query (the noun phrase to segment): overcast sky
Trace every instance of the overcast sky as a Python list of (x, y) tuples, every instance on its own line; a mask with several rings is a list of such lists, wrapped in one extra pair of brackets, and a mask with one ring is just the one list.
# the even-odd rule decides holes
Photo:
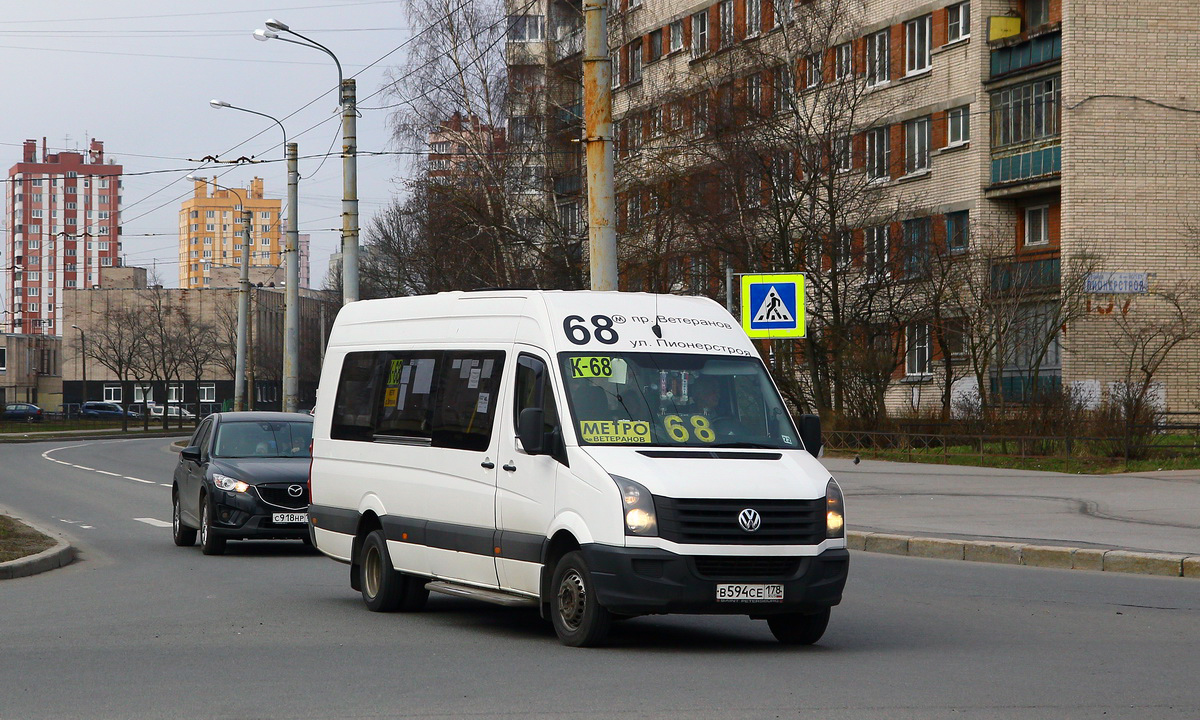
[[(208, 156), (282, 158), (282, 134), (274, 122), (230, 109), (212, 110), (208, 100), (216, 98), (281, 119), (300, 153), (299, 230), (312, 236), (311, 278), (315, 286), (323, 281), (329, 256), (340, 243), (342, 176), (336, 66), (324, 53), (275, 40), (258, 43), (251, 33), (273, 17), (328, 47), (337, 55), (347, 76), (356, 77), (359, 103), (358, 145), (361, 152), (395, 150), (387, 127), (389, 110), (374, 109), (397, 101), (383, 91), (388, 71), (402, 61), (407, 33), (400, 3), (395, 0), (173, 0), (42, 0), (38, 2), (0, 1), (0, 68), (5, 100), (0, 119), (0, 156), (5, 174), (20, 159), (22, 140), (46, 138), (50, 152), (86, 148), (86, 138), (103, 140), (106, 156), (125, 166), (122, 207), (123, 252), (129, 265), (155, 267), (166, 286), (178, 286), (178, 211), (182, 200), (193, 192), (186, 174), (222, 175), (221, 184), (243, 187), (256, 175), (264, 177), (267, 196), (286, 199), (286, 168), (282, 162), (242, 167), (204, 165), (194, 160)], [(406, 166), (404, 155), (361, 156), (358, 163), (361, 226), (402, 190), (398, 182)], [(333, 151), (334, 157), (304, 159)]]

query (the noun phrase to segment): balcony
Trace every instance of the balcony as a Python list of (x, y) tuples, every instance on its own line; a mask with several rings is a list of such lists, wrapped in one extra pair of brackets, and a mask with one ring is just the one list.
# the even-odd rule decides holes
[(1061, 281), (1061, 261), (1059, 257), (1022, 261), (1014, 260), (1006, 260), (993, 263), (991, 267), (991, 291), (999, 295), (1034, 293), (1057, 290)]
[(583, 107), (582, 100), (578, 100), (573, 104), (565, 106), (556, 106), (552, 115), (554, 132), (577, 131), (581, 128), (583, 117)]
[(564, 196), (571, 195), (577, 195), (582, 191), (582, 174), (575, 174), (559, 177), (554, 180), (554, 191), (556, 195)]
[(1056, 138), (1052, 144), (1046, 146), (1005, 155), (992, 157), (990, 180), (993, 186), (1019, 182), (1026, 182), (1056, 178), (1061, 172), (1061, 146)]
[(991, 51), (989, 79), (994, 80), (1053, 63), (1061, 60), (1062, 52), (1061, 27), (1022, 41), (996, 48)]
[(559, 34), (554, 46), (554, 61), (556, 62), (564, 60), (582, 52), (584, 35), (581, 27), (568, 32), (565, 28), (560, 28)]

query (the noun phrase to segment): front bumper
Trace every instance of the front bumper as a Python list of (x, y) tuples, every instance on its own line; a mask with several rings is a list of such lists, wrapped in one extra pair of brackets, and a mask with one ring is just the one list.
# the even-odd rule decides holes
[(303, 539), (309, 536), (308, 523), (275, 524), (272, 520), (273, 514), (279, 512), (307, 512), (307, 507), (295, 508), (278, 508), (267, 505), (250, 493), (234, 493), (226, 491), (215, 491), (214, 496), (215, 504), (211, 529), (216, 535), (229, 539)]
[[(822, 609), (839, 604), (848, 573), (849, 554), (847, 549), (826, 550), (818, 556), (793, 558), (794, 563), (784, 574), (738, 573), (735, 558), (721, 558), (735, 562), (723, 565), (721, 570), (702, 570), (703, 559), (658, 549), (626, 548), (591, 544), (580, 548), (590, 569), (598, 601), (612, 613), (633, 615), (674, 613), (703, 614), (739, 614), (757, 617)], [(782, 584), (784, 589), (783, 602), (717, 602), (716, 586), (722, 583)]]

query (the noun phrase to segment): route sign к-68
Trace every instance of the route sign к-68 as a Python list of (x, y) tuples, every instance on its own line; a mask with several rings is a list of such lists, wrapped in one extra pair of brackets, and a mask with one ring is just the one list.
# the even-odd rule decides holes
[(742, 327), (750, 338), (797, 338), (805, 336), (804, 298), (804, 275), (800, 273), (756, 275), (742, 275)]

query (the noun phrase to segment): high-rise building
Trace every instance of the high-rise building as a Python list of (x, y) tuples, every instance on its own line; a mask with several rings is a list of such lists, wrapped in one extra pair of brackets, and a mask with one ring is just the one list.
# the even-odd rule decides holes
[(243, 205), (252, 212), (250, 266), (281, 266), (281, 200), (264, 198), (263, 179), (255, 177), (248, 188), (227, 190), (201, 179), (195, 181), (193, 197), (182, 203), (179, 218), (179, 287), (184, 288), (198, 288), (211, 285), (211, 271), (216, 266), (240, 266), (244, 246)]
[(311, 241), (310, 234), (305, 233), (303, 234), (298, 234), (299, 270), (300, 288), (310, 288), (311, 275), (310, 273)]
[(86, 152), (64, 151), (48, 154), (44, 138), (39, 156), (36, 140), (25, 140), (21, 159), (8, 173), (7, 206), (9, 231), (6, 246), (5, 278), (9, 308), (0, 326), (15, 333), (59, 335), (63, 334), (60, 296), (64, 289), (86, 288), (100, 285), (100, 268), (120, 265), (120, 211), (122, 166), (105, 160), (102, 141), (91, 139)]

